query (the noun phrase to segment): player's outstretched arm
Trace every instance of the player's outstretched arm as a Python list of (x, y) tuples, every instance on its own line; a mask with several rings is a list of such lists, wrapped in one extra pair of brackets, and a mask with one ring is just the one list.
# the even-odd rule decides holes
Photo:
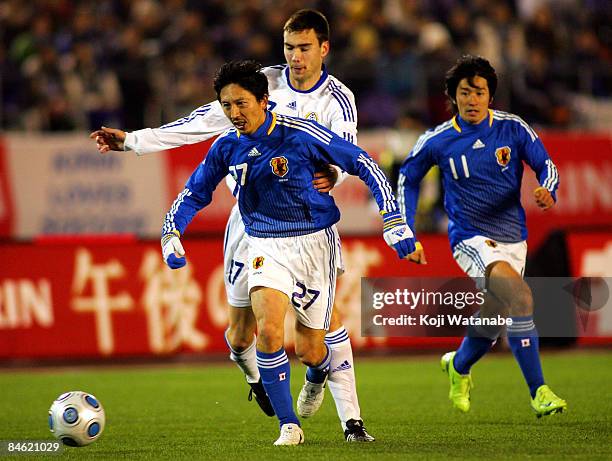
[(130, 132), (126, 132), (119, 129), (104, 127), (91, 133), (90, 138), (95, 140), (99, 152), (132, 150), (139, 155), (162, 151), (207, 140), (222, 133), (232, 126), (223, 112), (217, 100), (197, 108), (187, 116), (157, 128), (146, 128)]
[(534, 198), (536, 203), (538, 207), (544, 211), (548, 210), (555, 204), (555, 200), (549, 190), (541, 186), (534, 190)]
[(95, 140), (98, 151), (103, 154), (109, 151), (124, 151), (124, 144), (126, 137), (126, 133), (119, 129), (106, 127), (102, 126), (100, 130), (96, 130), (89, 135), (90, 138)]
[(126, 133), (125, 142), (125, 150), (132, 150), (139, 155), (162, 151), (207, 140), (222, 133), (233, 126), (224, 113), (218, 100), (199, 107), (186, 116), (157, 128), (146, 128)]
[(161, 243), (163, 258), (167, 265), (173, 269), (183, 267), (186, 263), (185, 252), (180, 241), (180, 236), (184, 234), (187, 227), (197, 212), (208, 205), (212, 200), (213, 192), (218, 184), (227, 174), (228, 168), (223, 154), (219, 149), (219, 145), (223, 143), (223, 136), (215, 141), (204, 161), (199, 164), (188, 180), (183, 191), (179, 194), (166, 214), (163, 222)]
[(418, 264), (426, 265), (427, 263), (426, 256), (422, 244), (419, 242), (415, 242), (415, 251), (409, 254), (405, 259), (411, 262)]

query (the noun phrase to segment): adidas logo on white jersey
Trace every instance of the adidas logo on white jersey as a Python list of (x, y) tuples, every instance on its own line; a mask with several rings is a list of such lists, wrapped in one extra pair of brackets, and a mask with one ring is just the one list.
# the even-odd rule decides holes
[(287, 107), (293, 110), (296, 110), (297, 106), (296, 101), (293, 101), (288, 104), (287, 103)]
[(472, 146), (473, 149), (477, 149), (484, 148), (485, 146), (485, 144), (479, 139), (477, 139)]
[(259, 156), (262, 154), (254, 147), (249, 151), (248, 156), (251, 157)]
[(336, 372), (348, 370), (352, 368), (350, 364), (347, 360), (345, 360), (337, 367), (330, 371), (333, 372), (331, 373)]

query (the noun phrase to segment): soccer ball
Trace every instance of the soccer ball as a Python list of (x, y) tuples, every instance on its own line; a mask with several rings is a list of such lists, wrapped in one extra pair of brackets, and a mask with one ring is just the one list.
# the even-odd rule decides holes
[(84, 446), (90, 444), (99, 438), (104, 429), (105, 423), (105, 413), (103, 408), (99, 401), (92, 395), (85, 392), (77, 391), (71, 391), (60, 395), (52, 404), (49, 410), (48, 422), (51, 432), (66, 445), (71, 446)]

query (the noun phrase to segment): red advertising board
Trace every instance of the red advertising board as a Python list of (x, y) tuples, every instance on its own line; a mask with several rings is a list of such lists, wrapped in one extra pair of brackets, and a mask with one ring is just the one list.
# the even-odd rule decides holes
[(533, 199), (533, 191), (537, 186), (534, 175), (527, 167), (522, 189), (523, 203), (526, 210), (529, 235), (528, 243), (532, 249), (537, 248), (545, 237), (553, 230), (574, 227), (612, 226), (612, 138), (608, 135), (569, 133), (544, 133), (541, 137), (546, 148), (558, 168), (560, 181), (556, 206), (544, 212), (537, 208)]
[[(593, 309), (589, 311), (582, 310), (577, 321), (583, 322), (590, 337), (580, 338), (579, 343), (584, 344), (612, 344), (612, 285), (612, 230), (609, 232), (572, 232), (567, 234), (567, 246), (571, 269), (573, 277), (589, 277), (591, 281), (590, 290), (591, 300), (595, 299), (595, 304)], [(598, 297), (602, 302), (597, 302)]]
[(569, 232), (566, 238), (571, 270), (574, 277), (612, 277), (612, 227), (609, 232)]
[[(54, 136), (13, 134), (0, 136), (0, 236), (22, 239), (31, 239), (41, 235), (131, 233), (143, 238), (156, 238), (160, 230), (163, 217), (191, 173), (206, 155), (211, 141), (139, 157), (130, 152), (100, 155), (86, 135), (77, 133)], [(527, 168), (523, 190), (523, 203), (527, 211), (530, 249), (535, 249), (552, 230), (577, 226), (612, 225), (612, 138), (607, 134), (542, 133), (542, 139), (559, 169), (560, 183), (557, 206), (544, 213), (536, 207), (531, 194), (536, 185), (534, 176)], [(339, 228), (343, 235), (376, 235), (379, 228), (379, 217), (366, 187), (357, 178), (349, 178), (332, 193), (342, 212)], [(228, 188), (220, 183), (210, 206), (196, 216), (189, 233), (221, 234), (231, 207), (235, 202)], [(360, 144), (376, 158), (388, 145), (391, 136), (381, 136), (380, 132), (360, 132)], [(409, 140), (404, 151), (410, 151)]]
[[(0, 269), (0, 359), (59, 357), (92, 357), (189, 353), (210, 353), (227, 351), (222, 335), (227, 325), (226, 299), (223, 282), (222, 243), (221, 239), (189, 240), (184, 241), (189, 263), (184, 269), (172, 271), (162, 263), (158, 242), (113, 241), (108, 238), (99, 242), (62, 240), (34, 245), (18, 244), (2, 246), (3, 263)], [(451, 257), (446, 239), (441, 237), (425, 238), (424, 243), (430, 262), (428, 266), (416, 266), (400, 260), (380, 237), (361, 239), (346, 239), (343, 248), (343, 258), (347, 271), (339, 280), (336, 303), (356, 349), (383, 346), (420, 346), (447, 344), (449, 340), (434, 338), (426, 341), (416, 338), (362, 338), (360, 334), (360, 291), (361, 277), (401, 276), (462, 275)], [(286, 327), (287, 341), (291, 345), (293, 321), (288, 315)]]

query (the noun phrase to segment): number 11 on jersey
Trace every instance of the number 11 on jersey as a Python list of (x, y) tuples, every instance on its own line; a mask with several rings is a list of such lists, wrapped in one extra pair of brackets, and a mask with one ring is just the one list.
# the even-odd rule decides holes
[[(465, 178), (469, 178), (470, 176), (466, 157), (465, 155), (461, 155), (461, 161)], [(449, 162), (451, 170), (453, 177), (455, 180), (459, 180), (459, 178), (455, 164), (454, 160), (453, 158), (449, 158)]]

